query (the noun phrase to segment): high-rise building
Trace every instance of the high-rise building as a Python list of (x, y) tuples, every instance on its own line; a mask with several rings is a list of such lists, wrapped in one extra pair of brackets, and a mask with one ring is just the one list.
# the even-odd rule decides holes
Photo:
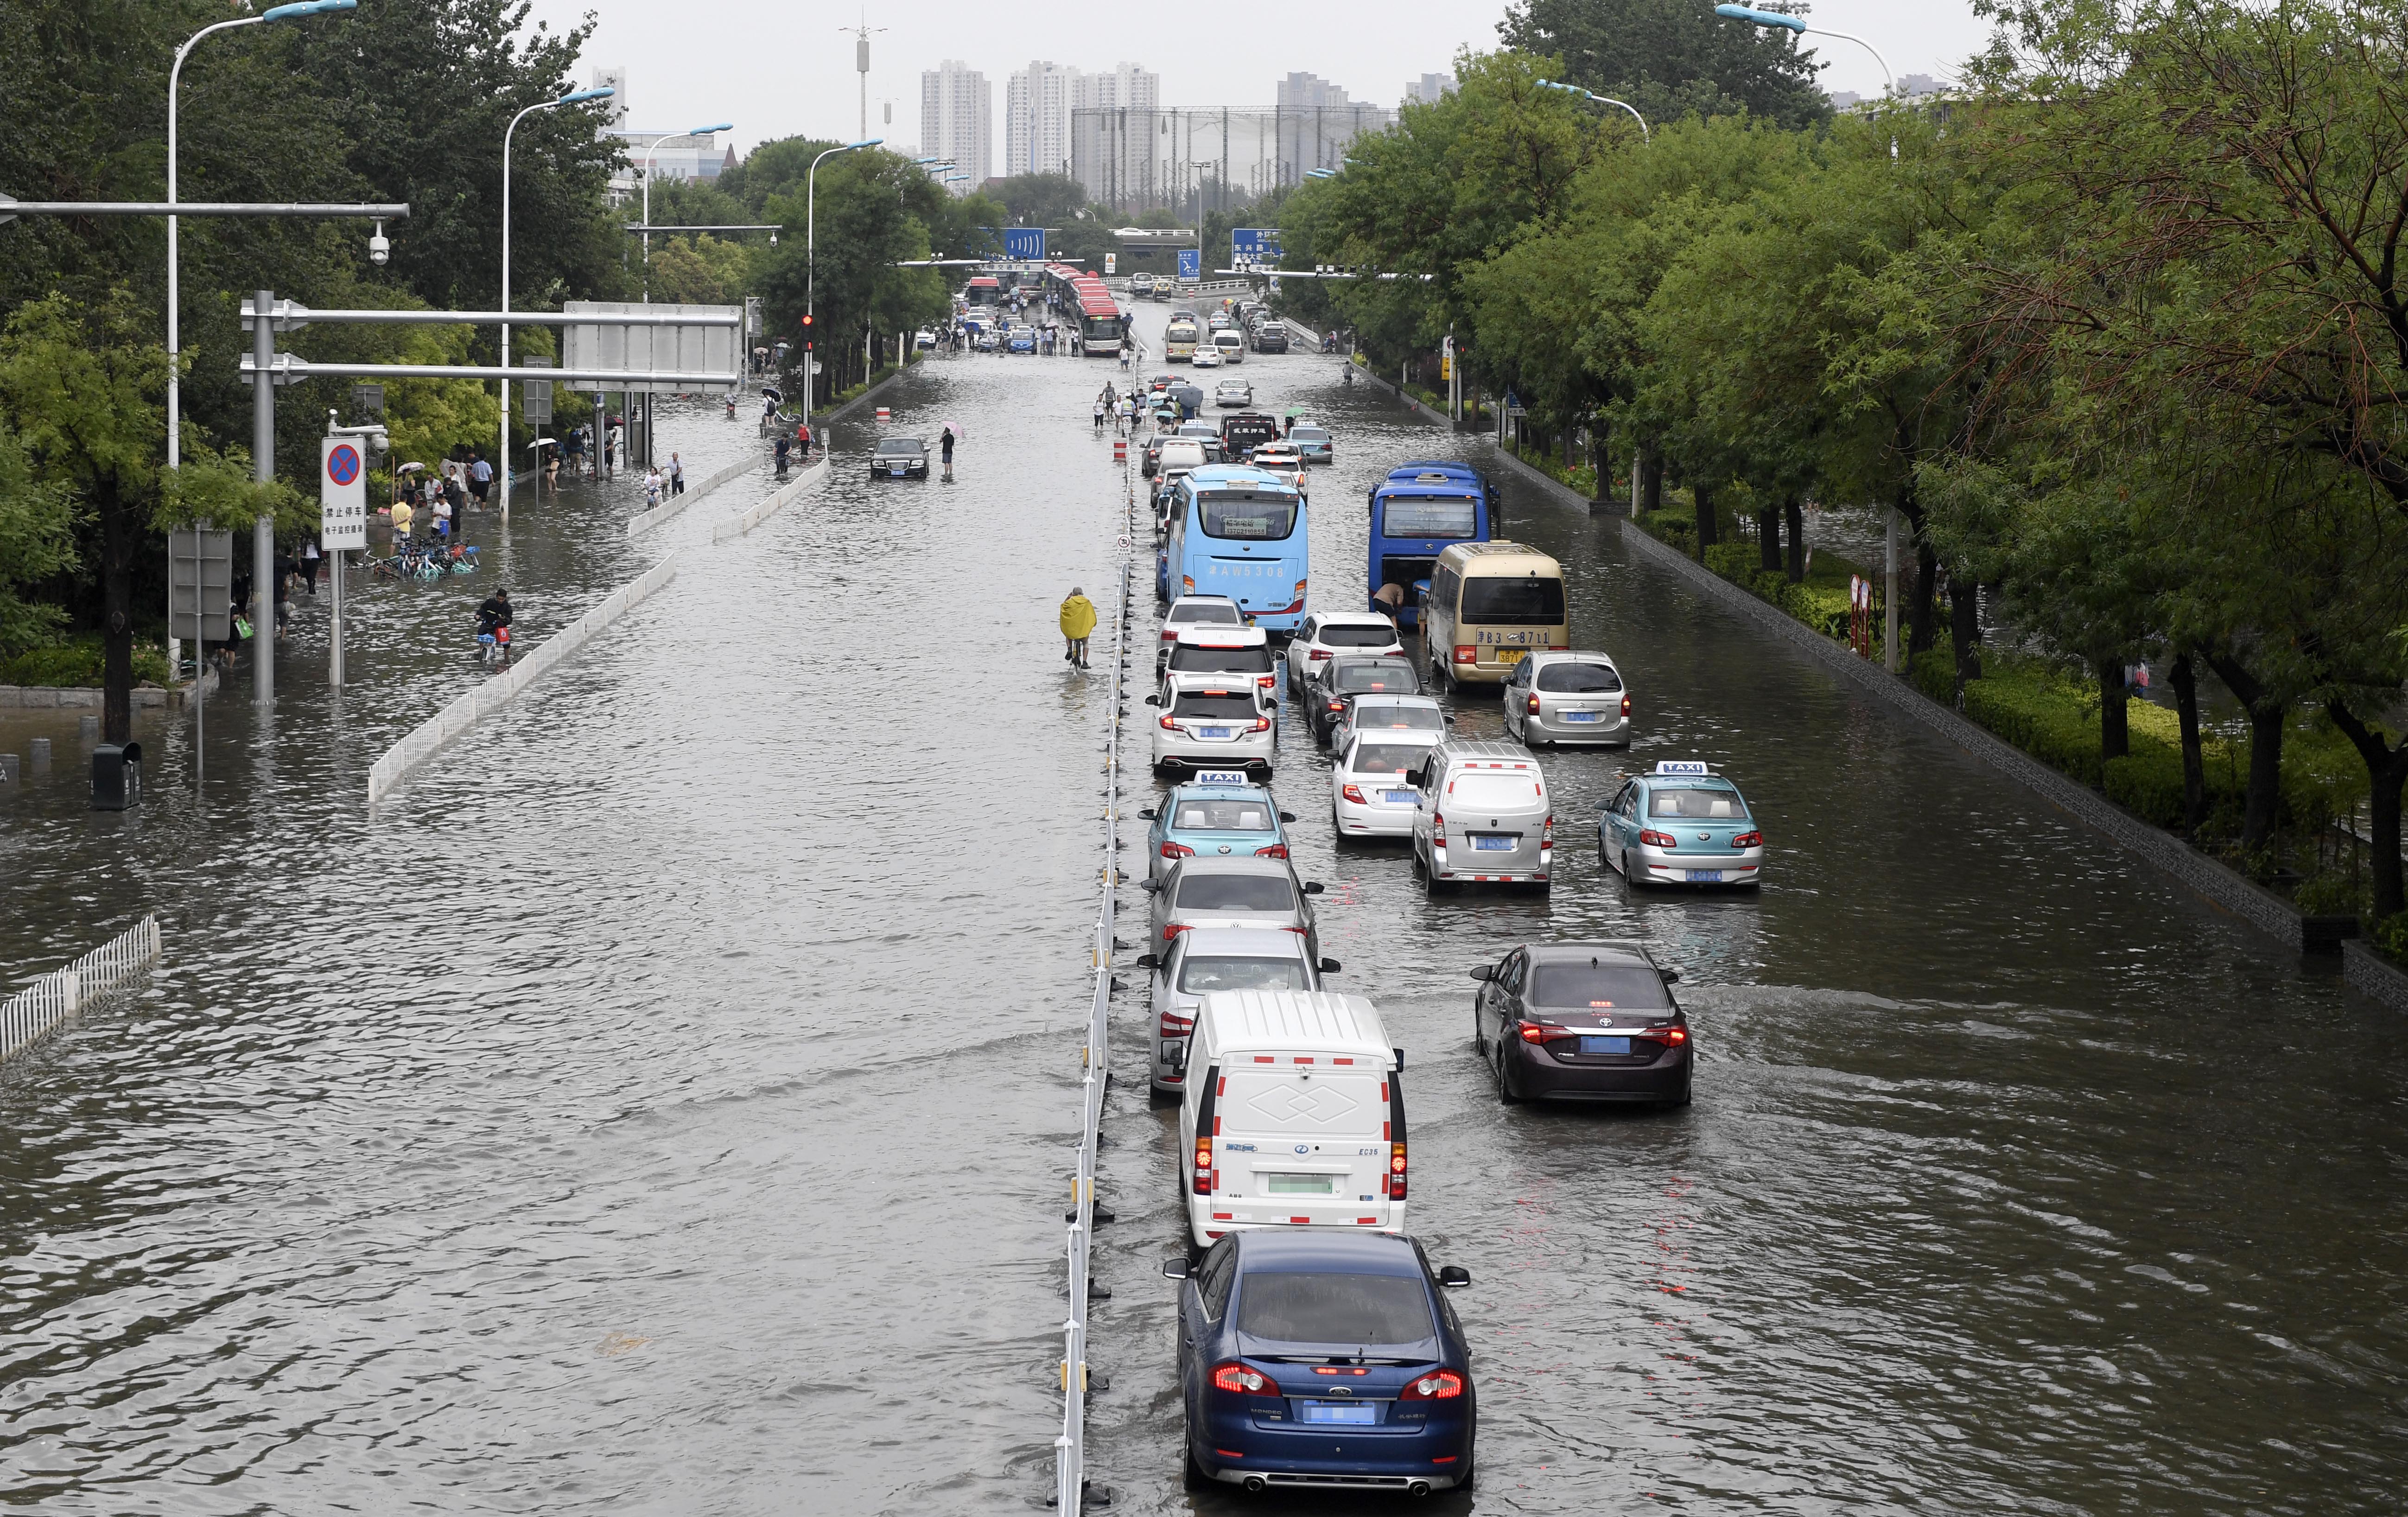
[(1306, 71), (1288, 74), (1277, 86), (1278, 154), (1281, 182), (1294, 183), (1312, 168), (1335, 168), (1342, 162), (1346, 147), (1357, 134), (1382, 131), (1393, 123), (1393, 113), (1383, 108), (1350, 101), (1346, 91)]
[(992, 175), (993, 107), (990, 87), (982, 73), (959, 61), (945, 60), (937, 70), (923, 71), (921, 147), (925, 154), (951, 160), (968, 180), (955, 187), (958, 194), (983, 184)]
[(1000, 172), (1006, 176), (1032, 173), (1068, 173), (1071, 154), (1069, 141), (1070, 112), (1082, 78), (1078, 70), (1049, 62), (1033, 61), (1026, 69), (1011, 74), (1008, 81), (1005, 119), (1006, 150)]
[(1456, 87), (1456, 79), (1450, 73), (1426, 73), (1417, 80), (1407, 83), (1404, 97), (1404, 103), (1434, 104), (1444, 94), (1453, 92)]
[(1160, 76), (1125, 60), (1109, 72), (1078, 76), (1074, 107), (1082, 108), (1120, 108), (1152, 110), (1159, 107)]

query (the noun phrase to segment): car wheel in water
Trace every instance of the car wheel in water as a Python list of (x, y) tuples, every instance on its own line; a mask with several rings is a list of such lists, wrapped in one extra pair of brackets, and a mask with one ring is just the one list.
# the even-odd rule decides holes
[(1643, 884), (1642, 877), (1632, 869), (1629, 853), (1627, 849), (1622, 856), (1622, 872), (1627, 885), (1634, 890), (1641, 889)]
[(1196, 1457), (1192, 1439), (1183, 1438), (1182, 1488), (1189, 1491), (1203, 1491), (1216, 1484), (1204, 1470)]
[(1521, 1098), (1512, 1091), (1505, 1065), (1505, 1047), (1501, 1038), (1497, 1046), (1491, 1065), (1495, 1079), (1497, 1095), (1501, 1105), (1509, 1105), (1521, 1104)]

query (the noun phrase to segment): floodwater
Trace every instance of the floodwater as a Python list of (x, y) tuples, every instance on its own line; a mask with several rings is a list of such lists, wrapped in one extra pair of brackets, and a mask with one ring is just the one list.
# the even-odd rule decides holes
[[(366, 763), (466, 681), (471, 582), (363, 592), (351, 689), (330, 699), (307, 618), (265, 718), (238, 677), (211, 706), (206, 805), (192, 798), (188, 726), (159, 722), (150, 805), (122, 818), (82, 811), (74, 761), (0, 803), (0, 963), (20, 980), (157, 909), (170, 932), (157, 974), (0, 1071), (0, 1502), (54, 1512), (940, 1512), (1028, 1509), (1050, 1484), (1068, 1187), (1097, 869), (1105, 683), (1063, 665), (1054, 611), (1073, 584), (1103, 602), (1120, 580), (1123, 480), (1087, 415), (1108, 363), (980, 356), (939, 361), (881, 393), (904, 429), (967, 424), (953, 482), (867, 482), (867, 413), (835, 425), (836, 475), (745, 538), (710, 546), (708, 521), (758, 500), (766, 480), (731, 484), (652, 541), (618, 536), (623, 499), (519, 505), (507, 572), (555, 624), (681, 545), (672, 585), (366, 813)], [(1575, 643), (1610, 649), (1631, 678), (1641, 737), (1630, 755), (1546, 755), (1564, 867), (1551, 896), (1421, 898), (1402, 851), (1332, 847), (1324, 762), (1290, 721), (1278, 780), (1343, 988), (1373, 997), (1410, 1054), (1416, 1228), (1439, 1262), (1461, 1264), (1483, 1412), (1479, 1492), (1425, 1502), (1445, 1511), (2348, 1512), (2394, 1510), (2402, 1481), (2407, 1040), (2397, 1020), (2178, 893), (2094, 835), (1625, 552), (1615, 527), (1508, 482), (1510, 528), (1572, 571)], [(1638, 935), (1680, 965), (1701, 1056), (1694, 1107), (1664, 1115), (1502, 1108), (1470, 1050), (1469, 968), (1526, 939)], [(1090, 1473), (1137, 1512), (1285, 1509), (1180, 1487), (1170, 1284), (1156, 1264), (1181, 1246), (1168, 1112), (1146, 1100), (1141, 973), (1125, 971), (1107, 1132), (1094, 1357)], [(1632, 894), (1580, 845), (1616, 769), (1674, 756), (1727, 765), (1763, 816), (1773, 868), (1756, 895)], [(1404, 457), (1478, 453), (1302, 353), (1246, 363), (1264, 409), (1302, 403), (1336, 424), (1340, 461), (1314, 478), (1315, 600), (1355, 603), (1369, 481)], [(663, 426), (696, 477), (758, 440), (701, 408)], [(1458, 731), (1493, 730), (1494, 703), (1465, 699)]]

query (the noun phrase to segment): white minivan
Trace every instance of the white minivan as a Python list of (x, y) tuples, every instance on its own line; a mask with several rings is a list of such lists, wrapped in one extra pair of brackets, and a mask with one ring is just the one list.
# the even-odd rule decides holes
[(1180, 1109), (1181, 1180), (1194, 1246), (1200, 1250), (1232, 1230), (1305, 1227), (1401, 1233), (1405, 1228), (1407, 1188), (1406, 1124), (1400, 1080), (1402, 1050), (1391, 1047), (1377, 1007), (1364, 997), (1323, 991), (1240, 990), (1207, 994), (1197, 1010)]
[(1213, 334), (1212, 343), (1218, 350), (1225, 364), (1239, 364), (1244, 360), (1246, 346), (1245, 337), (1240, 331), (1231, 328), (1225, 328)]

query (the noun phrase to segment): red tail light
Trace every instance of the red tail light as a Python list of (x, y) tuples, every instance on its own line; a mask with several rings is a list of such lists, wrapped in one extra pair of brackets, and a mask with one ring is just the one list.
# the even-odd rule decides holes
[(1209, 1139), (1199, 1137), (1196, 1145), (1194, 1156), (1193, 1187), (1194, 1194), (1208, 1195), (1212, 1194), (1214, 1177), (1211, 1162), (1211, 1150)]
[(1178, 730), (1173, 716), (1167, 715), (1159, 718), (1159, 725), (1163, 730)]
[(1733, 846), (1742, 848), (1761, 846), (1763, 840), (1761, 831), (1753, 831), (1733, 837)]
[(1631, 710), (1631, 702), (1628, 695), (1625, 694), (1622, 698), (1620, 705), (1620, 713), (1626, 718), (1629, 716)]
[(1639, 841), (1644, 845), (1669, 849), (1676, 846), (1676, 839), (1670, 834), (1651, 831), (1642, 831), (1639, 835)]
[(1159, 856), (1165, 859), (1172, 859), (1192, 856), (1194, 851), (1191, 847), (1173, 842), (1167, 841), (1160, 845)]
[(1668, 1043), (1676, 1047), (1684, 1044), (1687, 1040), (1688, 1035), (1685, 1028), (1675, 1027), (1665, 1030), (1664, 1036)]
[(1273, 845), (1256, 850), (1256, 857), (1285, 860), (1290, 858), (1289, 848), (1284, 845)]
[(1333, 715), (1342, 713), (1344, 709), (1344, 703), (1342, 699), (1334, 698), (1326, 701), (1326, 711)]
[(1540, 715), (1541, 711), (1541, 702), (1538, 695), (1532, 694), (1526, 698), (1526, 714), (1530, 715)]
[(1519, 1036), (1526, 1043), (1535, 1045), (1541, 1044), (1548, 1035), (1562, 1035), (1565, 1030), (1558, 1026), (1525, 1021), (1516, 1024)]
[(1476, 649), (1470, 645), (1455, 644), (1453, 650), (1453, 662), (1465, 665), (1473, 664), (1476, 660)]
[(1182, 576), (1182, 594), (1192, 595), (1195, 591), (1195, 583), (1192, 576)]
[(1442, 814), (1434, 814), (1432, 821), (1432, 845), (1434, 848), (1445, 848), (1446, 843), (1445, 823)]
[[(1279, 1395), (1279, 1389), (1269, 1377), (1240, 1362), (1230, 1361), (1214, 1366), (1210, 1377), (1215, 1389), (1238, 1394)], [(1456, 1394), (1460, 1388), (1458, 1380)]]
[(1399, 1394), (1399, 1400), (1421, 1400), (1450, 1399), (1459, 1397), (1464, 1390), (1464, 1378), (1455, 1371), (1440, 1369), (1426, 1374), (1406, 1385)]
[(1191, 930), (1190, 924), (1169, 923), (1163, 928), (1162, 934), (1163, 941), (1167, 943), (1171, 942), (1177, 934)]
[(1166, 1038), (1189, 1036), (1194, 1029), (1192, 1019), (1177, 1017), (1166, 1011), (1160, 1016), (1158, 1027), (1159, 1035)]
[(1317, 647), (1311, 650), (1309, 656), (1309, 661), (1322, 661), (1331, 657), (1331, 652), (1326, 649)]
[(1390, 1146), (1392, 1149), (1386, 1185), (1388, 1197), (1392, 1200), (1403, 1200), (1407, 1198), (1408, 1166), (1406, 1144), (1397, 1141)]
[(1271, 725), (1270, 721), (1267, 718), (1256, 718), (1252, 725), (1252, 730), (1259, 732), (1268, 730)]
[(1275, 676), (1270, 673), (1264, 673), (1258, 677), (1257, 683), (1260, 687), (1268, 689), (1275, 687)]
[(1341, 796), (1345, 801), (1357, 804), (1369, 804), (1360, 787), (1351, 783), (1341, 787)]
[(1555, 840), (1555, 818), (1551, 813), (1547, 817), (1543, 828), (1541, 845), (1542, 848), (1553, 847)]

